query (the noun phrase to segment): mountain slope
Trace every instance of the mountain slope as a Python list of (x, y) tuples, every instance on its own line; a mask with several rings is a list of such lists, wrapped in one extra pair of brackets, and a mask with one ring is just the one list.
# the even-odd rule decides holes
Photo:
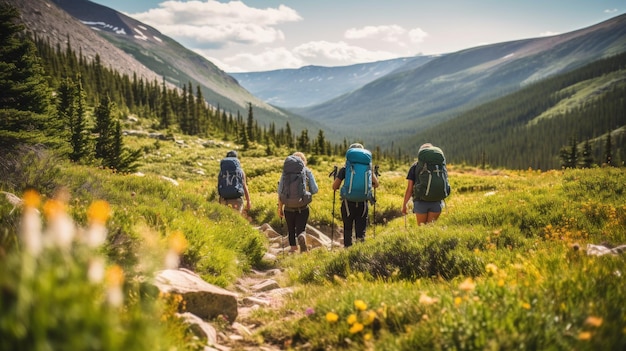
[(432, 60), (431, 56), (420, 56), (411, 58), (403, 58), (338, 67), (308, 66), (296, 69), (286, 69), (260, 72), (230, 73), (239, 83), (254, 95), (273, 105), (289, 108), (302, 108), (322, 103), (359, 88), (402, 67), (407, 66), (407, 62), (411, 62), (415, 65), (420, 65)]
[(50, 2), (43, 0), (8, 0), (8, 3), (18, 8), (29, 31), (40, 37), (48, 38), (53, 45), (58, 44), (64, 48), (69, 38), (70, 44), (75, 50), (92, 59), (98, 54), (103, 65), (130, 75), (134, 73), (149, 80), (160, 81), (164, 78), (171, 85), (177, 87), (190, 82), (201, 87), (203, 95), (210, 105), (219, 106), (225, 112), (247, 114), (248, 103), (252, 103), (255, 118), (261, 126), (274, 122), (278, 128), (289, 122), (294, 131), (306, 128), (314, 129), (317, 125), (288, 112), (277, 109), (258, 99), (243, 88), (231, 77), (207, 60), (164, 35), (155, 29), (107, 7), (84, 0), (54, 0)]
[(622, 15), (597, 25), (562, 35), (502, 43), (469, 49), (439, 57), (414, 69), (395, 74), (391, 74), (370, 83), (362, 88), (323, 104), (307, 108), (290, 110), (331, 125), (339, 131), (360, 139), (385, 145), (402, 136), (408, 137), (416, 132), (450, 119), (462, 111), (517, 90), (530, 83), (561, 73), (567, 72), (590, 62), (626, 51), (626, 15)]
[(397, 146), (412, 156), (423, 142), (430, 141), (445, 149), (448, 161), (457, 164), (488, 164), (494, 167), (504, 167), (508, 169), (558, 169), (561, 165), (560, 152), (564, 147), (571, 148), (571, 143), (576, 142), (581, 153), (579, 161), (583, 159), (582, 151), (588, 141), (589, 155), (597, 165), (604, 162), (608, 132), (611, 136), (613, 165), (622, 165), (626, 158), (626, 53), (596, 61), (573, 71), (542, 80), (511, 94), (484, 104), (463, 113), (457, 117), (417, 133), (409, 138), (398, 141)]
[(130, 75), (134, 73), (149, 80), (161, 79), (159, 75), (146, 67), (140, 62), (131, 56), (127, 55), (122, 51), (102, 38), (94, 31), (77, 23), (75, 18), (53, 4), (49, 2), (37, 0), (3, 0), (19, 10), (22, 20), (28, 31), (42, 38), (46, 38), (54, 45), (58, 44), (60, 48), (65, 49), (68, 40), (77, 52), (80, 47), (82, 55), (92, 61), (98, 54), (106, 67), (114, 65), (120, 73)]

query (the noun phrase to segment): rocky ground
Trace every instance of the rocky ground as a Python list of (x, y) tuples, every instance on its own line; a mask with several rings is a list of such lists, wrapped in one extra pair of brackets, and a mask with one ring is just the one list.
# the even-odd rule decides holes
[[(221, 326), (217, 328), (209, 325), (204, 333), (208, 335), (208, 346), (204, 350), (235, 351), (239, 350), (250, 351), (255, 350), (268, 351), (285, 349), (285, 345), (261, 344), (254, 340), (254, 334), (260, 326), (252, 316), (253, 311), (260, 309), (278, 309), (282, 307), (286, 297), (293, 293), (293, 287), (283, 285), (289, 282), (284, 276), (284, 272), (279, 269), (269, 269), (265, 271), (253, 270), (237, 280), (233, 286), (227, 290), (236, 294), (237, 304), (237, 316), (234, 323)], [(264, 259), (268, 261), (276, 261), (278, 255), (289, 255), (289, 245), (286, 237), (282, 236), (268, 225), (264, 224), (258, 228), (267, 238), (270, 244), (269, 250), (266, 254)], [(331, 244), (338, 248), (344, 245), (340, 242), (333, 242), (326, 234), (315, 228), (307, 226), (306, 235), (306, 242), (307, 250), (325, 247), (329, 248)]]

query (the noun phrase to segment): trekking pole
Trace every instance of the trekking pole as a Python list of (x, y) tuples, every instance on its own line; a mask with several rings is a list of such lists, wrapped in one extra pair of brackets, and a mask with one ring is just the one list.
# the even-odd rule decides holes
[[(336, 191), (337, 190), (333, 189), (333, 200), (332, 207), (331, 228), (331, 251), (332, 251), (334, 244), (334, 223), (335, 207)], [(333, 176), (333, 183), (336, 178), (337, 174), (337, 166), (335, 165), (333, 169), (334, 170), (330, 172), (329, 177)]]
[[(377, 203), (376, 194), (376, 188), (374, 188), (374, 194), (373, 213), (373, 236), (375, 239), (376, 231), (376, 201)], [(375, 164), (374, 169), (374, 173), (378, 179), (379, 175), (380, 176), (379, 170), (379, 166)]]

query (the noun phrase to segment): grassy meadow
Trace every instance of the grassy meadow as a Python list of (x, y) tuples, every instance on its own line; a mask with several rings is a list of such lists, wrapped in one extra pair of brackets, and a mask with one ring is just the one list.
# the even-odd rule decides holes
[[(158, 294), (145, 280), (152, 272), (169, 266), (173, 252), (181, 266), (197, 271), (208, 282), (227, 288), (250, 268), (282, 268), (287, 272), (281, 284), (296, 289), (279, 310), (259, 309), (251, 316), (262, 328), (246, 341), (251, 345), (273, 344), (282, 349), (313, 350), (614, 350), (626, 349), (626, 308), (625, 255), (587, 256), (587, 244), (625, 245), (626, 241), (626, 172), (618, 168), (547, 171), (482, 170), (461, 165), (448, 165), (453, 191), (438, 222), (417, 228), (414, 217), (400, 214), (409, 166), (380, 162), (380, 186), (376, 191), (376, 215), (371, 211), (366, 241), (349, 248), (317, 249), (305, 254), (279, 255), (274, 263), (262, 260), (269, 244), (254, 227), (267, 222), (281, 233), (281, 223), (276, 212), (276, 188), (287, 149), (279, 156), (266, 156), (264, 146), (239, 152), (252, 195), (252, 208), (245, 219), (216, 203), (216, 179), (220, 159), (235, 145), (182, 137), (175, 142), (128, 136), (125, 143), (132, 148), (142, 148), (146, 154), (138, 174), (125, 175), (101, 169), (67, 164), (45, 155), (33, 156), (14, 178), (0, 181), (0, 190), (18, 194), (29, 185), (38, 193), (17, 210), (8, 201), (0, 200), (0, 336), (0, 349), (198, 350), (200, 345), (173, 315), (178, 303), (175, 297)], [(311, 224), (330, 234), (330, 226), (341, 227), (338, 193), (334, 202), (329, 173), (342, 159), (309, 155), (309, 164), (320, 188), (311, 206)], [(19, 236), (26, 232), (41, 232), (43, 249), (32, 252)], [(68, 229), (68, 220), (78, 227), (71, 245), (63, 244), (61, 232)], [(106, 226), (106, 242), (90, 246), (89, 236)], [(101, 263), (101, 279), (91, 278), (94, 261)]]

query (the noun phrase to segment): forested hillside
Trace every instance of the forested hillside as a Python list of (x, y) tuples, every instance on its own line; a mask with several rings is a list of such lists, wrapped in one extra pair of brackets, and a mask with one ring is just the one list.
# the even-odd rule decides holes
[(548, 169), (606, 164), (622, 166), (626, 158), (626, 53), (606, 59), (600, 60), (569, 73), (538, 82), (512, 94), (468, 111), (445, 123), (421, 132), (398, 144), (403, 149), (414, 150), (425, 141), (430, 141), (439, 145), (444, 149), (450, 162), (474, 165), (487, 165), (512, 169)]
[(527, 39), (479, 46), (437, 57), (419, 67), (389, 74), (345, 95), (316, 106), (292, 110), (302, 115), (330, 125), (339, 132), (357, 135), (370, 143), (377, 143), (387, 149), (391, 144), (454, 118), (465, 111), (509, 94), (533, 83), (539, 83), (544, 79), (568, 72), (598, 60), (626, 52), (626, 15), (620, 15), (604, 22), (574, 31), (553, 36)]
[[(346, 248), (340, 244), (341, 210), (328, 171), (343, 163), (344, 144), (330, 146), (321, 132), (316, 139), (291, 134), (289, 126), (276, 130), (257, 127), (252, 109), (233, 115), (206, 105), (194, 84), (183, 84), (179, 90), (103, 67), (97, 57), (88, 60), (70, 42), (63, 48), (25, 35), (16, 10), (0, 4), (0, 350), (196, 351), (201, 350), (378, 350), (401, 351), (428, 350), (626, 350), (626, 289), (624, 269), (626, 242), (626, 173), (615, 167), (550, 171), (497, 169), (487, 171), (458, 164), (449, 164), (450, 183), (453, 190), (438, 221), (418, 227), (415, 216), (401, 213), (410, 162), (396, 162), (413, 156), (409, 147), (395, 150), (393, 160), (376, 151), (381, 172), (365, 240)], [(623, 56), (584, 70), (527, 90), (521, 103), (487, 107), (482, 112), (520, 110), (493, 124), (491, 129), (529, 128), (558, 118), (544, 112), (562, 108), (555, 101), (580, 101), (581, 112), (610, 108), (601, 91), (607, 90), (606, 99), (623, 103)], [(310, 205), (308, 224), (319, 236), (306, 235), (307, 251), (290, 254), (285, 221), (278, 216), (276, 191), (284, 159), (296, 148), (308, 153), (308, 166), (320, 186)], [(234, 148), (239, 151), (254, 206), (242, 214), (216, 202), (216, 179), (222, 155)], [(208, 284), (231, 297), (233, 313), (193, 314), (190, 302), (214, 300), (195, 293)], [(156, 286), (165, 270), (196, 277), (182, 292)], [(250, 273), (263, 278), (258, 296), (238, 282), (251, 280)], [(617, 122), (604, 117), (597, 119), (599, 138)], [(489, 123), (477, 110), (474, 122), (490, 132)], [(571, 100), (543, 98), (557, 92), (567, 93)], [(573, 153), (564, 148), (563, 156), (570, 161)]]
[(124, 145), (124, 134), (135, 134), (161, 139), (172, 139), (178, 133), (216, 141), (230, 141), (242, 146), (243, 150), (258, 149), (263, 155), (272, 155), (276, 148), (287, 147), (323, 155), (341, 152), (346, 146), (337, 144), (333, 145), (326, 139), (323, 130), (310, 137), (306, 128), (296, 136), (288, 122), (283, 126), (270, 125), (262, 128), (255, 119), (252, 104), (248, 105), (248, 111), (238, 111), (234, 114), (208, 104), (203, 97), (200, 87), (188, 82), (174, 89), (162, 81), (150, 81), (136, 75), (122, 74), (102, 64), (97, 54), (92, 61), (73, 48), (70, 40), (65, 47), (51, 45), (46, 39), (28, 36), (24, 26), (18, 22), (19, 12), (5, 3), (0, 20), (3, 30), (0, 44), (2, 52), (0, 112), (0, 143), (8, 150), (17, 149), (22, 145), (40, 145), (75, 162), (98, 165), (124, 172), (134, 171), (143, 151), (130, 149)]

